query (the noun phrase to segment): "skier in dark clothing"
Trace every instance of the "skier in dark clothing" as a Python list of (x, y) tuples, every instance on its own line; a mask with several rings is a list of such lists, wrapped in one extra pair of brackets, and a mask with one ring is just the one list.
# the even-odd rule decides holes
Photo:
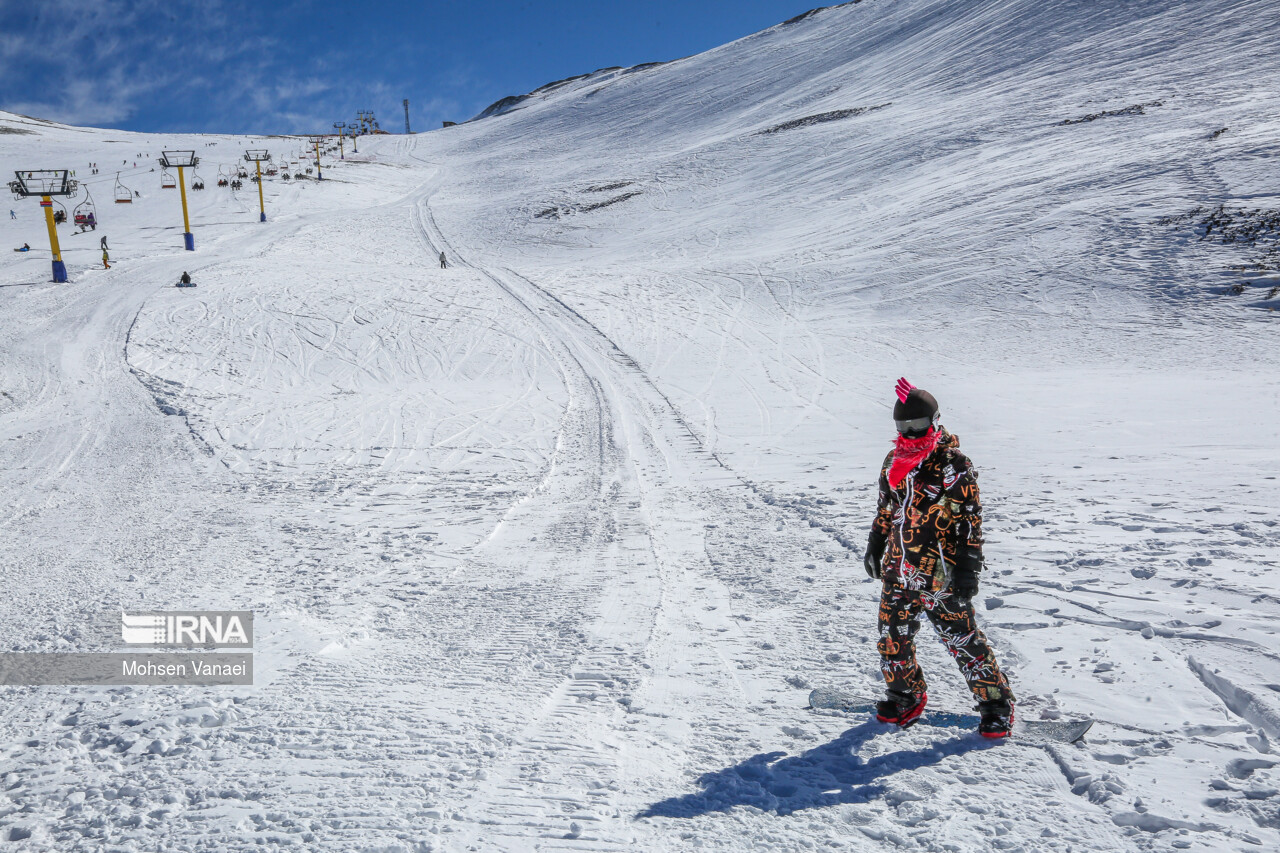
[(1014, 696), (982, 631), (978, 628), (971, 599), (977, 593), (982, 562), (981, 506), (975, 468), (958, 449), (958, 440), (940, 425), (937, 402), (932, 395), (900, 378), (893, 415), (900, 435), (883, 464), (879, 484), (878, 512), (870, 534), (864, 564), (870, 577), (883, 580), (879, 617), (879, 649), (887, 697), (877, 705), (877, 719), (906, 727), (919, 718), (927, 702), (926, 682), (915, 657), (914, 640), (922, 610), (959, 666), (981, 712), (980, 734), (996, 739), (1009, 735), (1014, 717)]
[(441, 251), (439, 256), (440, 268), (445, 269), (447, 266), (445, 252)]

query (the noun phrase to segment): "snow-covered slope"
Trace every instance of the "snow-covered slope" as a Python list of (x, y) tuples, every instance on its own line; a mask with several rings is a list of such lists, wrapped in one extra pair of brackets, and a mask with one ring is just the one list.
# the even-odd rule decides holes
[[(256, 190), (217, 190), (213, 178), (250, 146), (298, 159), (301, 139), (155, 136), (50, 125), (0, 113), (0, 152), (0, 169), (74, 167), (99, 204), (99, 231), (62, 237), (72, 283), (51, 286), (43, 226), (31, 201), (0, 220), (0, 239), (37, 250), (0, 263), (0, 565), (5, 651), (112, 650), (111, 613), (123, 609), (254, 609), (257, 628), (254, 688), (2, 688), (0, 837), (31, 849), (617, 850), (764, 849), (1254, 850), (1280, 846), (1280, 776), (1270, 743), (1280, 734), (1277, 430), (1274, 227), (1279, 96), (1272, 2), (865, 0), (819, 11), (704, 54), (656, 66), (603, 71), (540, 90), (467, 124), (415, 137), (365, 138), (359, 156), (325, 157), (326, 182), (266, 182), (268, 223), (256, 223)], [(931, 390), (981, 473), (989, 545), (979, 611), (1028, 719), (1093, 715), (1099, 722), (1079, 746), (992, 745), (941, 717), (904, 732), (804, 709), (810, 684), (878, 693), (874, 585), (860, 562), (898, 375)], [(190, 194), (198, 252), (182, 252), (179, 202), (149, 169), (162, 148), (197, 148), (208, 190)], [(923, 630), (919, 649), (939, 712), (965, 712), (971, 703), (951, 661)], [(1227, 244), (1198, 224), (1217, 206), (1255, 232)], [(143, 195), (130, 205), (110, 204), (115, 171)], [(97, 270), (101, 235), (111, 239), (113, 269)], [(198, 288), (169, 287), (188, 268)]]

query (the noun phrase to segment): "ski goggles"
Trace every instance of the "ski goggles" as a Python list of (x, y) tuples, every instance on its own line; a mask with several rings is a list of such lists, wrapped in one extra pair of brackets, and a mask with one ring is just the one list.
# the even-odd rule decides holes
[(926, 434), (933, 423), (933, 419), (930, 415), (922, 417), (904, 420), (895, 420), (896, 427), (900, 435), (910, 438), (917, 438)]

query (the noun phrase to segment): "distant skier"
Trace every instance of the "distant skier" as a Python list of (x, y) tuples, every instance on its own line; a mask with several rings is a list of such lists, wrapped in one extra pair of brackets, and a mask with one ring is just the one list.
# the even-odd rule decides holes
[(100, 247), (104, 252), (108, 250), (108, 241), (105, 235), (100, 238)]
[(441, 251), (439, 256), (440, 268), (444, 270), (447, 266), (445, 252)]
[(1014, 718), (1014, 696), (987, 640), (977, 625), (971, 598), (977, 593), (983, 563), (980, 501), (976, 470), (958, 448), (958, 440), (940, 425), (937, 402), (932, 395), (900, 378), (893, 415), (900, 436), (884, 461), (879, 482), (878, 510), (869, 538), (864, 563), (869, 577), (883, 580), (878, 622), (881, 668), (887, 685), (886, 698), (877, 704), (877, 719), (907, 727), (922, 714), (927, 702), (926, 682), (915, 658), (914, 641), (922, 609), (958, 665), (982, 713), (978, 731), (986, 738), (1008, 737)]
[(109, 254), (104, 244), (102, 251), (102, 261), (104, 270), (110, 268), (109, 258)]
[(15, 211), (11, 208), (10, 213), (11, 220), (16, 220), (16, 215)]

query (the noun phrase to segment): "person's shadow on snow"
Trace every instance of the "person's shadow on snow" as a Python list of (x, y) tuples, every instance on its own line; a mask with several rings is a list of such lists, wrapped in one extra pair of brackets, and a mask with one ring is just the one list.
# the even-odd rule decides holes
[(658, 817), (688, 818), (744, 805), (785, 815), (805, 809), (864, 802), (883, 796), (887, 792), (880, 780), (886, 776), (939, 763), (947, 757), (987, 748), (995, 745), (971, 732), (915, 750), (888, 753), (864, 761), (854, 754), (867, 741), (877, 736), (892, 736), (892, 729), (875, 722), (866, 722), (847, 731), (833, 741), (790, 758), (783, 752), (761, 753), (735, 766), (705, 774), (698, 781), (702, 791), (657, 802), (638, 814), (637, 818)]

